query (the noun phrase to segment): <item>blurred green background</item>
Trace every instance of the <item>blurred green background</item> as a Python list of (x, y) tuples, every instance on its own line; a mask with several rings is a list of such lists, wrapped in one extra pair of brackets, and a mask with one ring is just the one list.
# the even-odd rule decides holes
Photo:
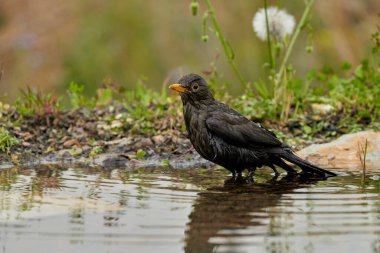
[[(111, 78), (116, 83), (129, 89), (133, 89), (139, 80), (149, 87), (159, 91), (165, 85), (176, 80), (183, 74), (190, 72), (200, 73), (210, 71), (213, 61), (226, 83), (234, 84), (238, 82), (228, 66), (220, 45), (211, 32), (209, 41), (205, 43), (201, 41), (202, 29), (202, 15), (206, 8), (201, 0), (199, 13), (194, 18), (189, 11), (190, 0), (112, 0), (108, 1), (96, 0), (77, 1), (73, 0), (6, 0), (0, 2), (0, 64), (2, 75), (0, 82), (0, 100), (13, 101), (19, 93), (21, 88), (29, 86), (60, 95), (64, 93), (71, 80), (85, 85), (87, 94), (94, 93), (105, 78)], [(300, 76), (312, 68), (320, 68), (326, 64), (339, 69), (343, 61), (348, 61), (355, 65), (370, 54), (370, 37), (379, 24), (380, 0), (316, 0), (313, 10), (311, 21), (314, 35), (314, 51), (308, 54), (305, 49), (307, 37), (305, 33), (297, 43), (290, 61)], [(235, 51), (237, 63), (247, 81), (252, 81), (262, 78), (265, 74), (263, 65), (267, 59), (266, 44), (258, 39), (252, 29), (252, 19), (257, 10), (263, 6), (263, 1), (231, 0), (214, 0), (213, 3), (223, 32)], [(304, 8), (303, 0), (279, 2), (298, 21)], [(244, 91), (239, 85), (230, 85), (229, 89), (232, 94), (238, 94)], [(273, 6), (280, 1), (270, 1)]]

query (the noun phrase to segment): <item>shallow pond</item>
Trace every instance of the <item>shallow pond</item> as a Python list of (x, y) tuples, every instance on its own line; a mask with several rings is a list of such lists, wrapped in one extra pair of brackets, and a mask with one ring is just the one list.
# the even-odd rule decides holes
[(360, 172), (348, 174), (322, 181), (281, 177), (275, 178), (269, 174), (270, 169), (258, 170), (255, 182), (244, 185), (225, 185), (224, 180), (229, 177), (222, 168), (181, 170), (171, 169), (140, 169), (136, 170), (41, 166), (30, 168), (10, 168), (0, 170), (0, 249), (1, 253), (18, 252), (102, 252), (265, 252), (380, 252), (380, 183), (378, 175), (372, 174), (362, 177)]

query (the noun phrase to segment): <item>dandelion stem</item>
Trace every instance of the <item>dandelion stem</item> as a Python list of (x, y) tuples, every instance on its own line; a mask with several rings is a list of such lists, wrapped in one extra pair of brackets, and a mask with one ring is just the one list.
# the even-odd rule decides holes
[(216, 31), (217, 38), (218, 38), (223, 48), (223, 50), (231, 67), (242, 86), (245, 86), (246, 83), (237, 66), (234, 60), (234, 54), (232, 49), (230, 45), (222, 33), (218, 22), (216, 18), (214, 10), (210, 0), (205, 0), (205, 2), (208, 8), (208, 12), (211, 18), (214, 27)]
[(289, 45), (286, 51), (282, 62), (276, 79), (275, 86), (274, 88), (277, 89), (280, 84), (286, 65), (293, 48), (296, 41), (303, 27), (310, 12), (312, 6), (314, 2), (314, 0), (311, 0), (307, 1), (306, 6), (300, 21), (297, 26), (294, 34), (291, 38)]
[(274, 64), (272, 52), (271, 35), (270, 37), (269, 23), (267, 9), (267, 0), (264, 0), (264, 4), (265, 16), (266, 24), (267, 38), (267, 42), (269, 57), (270, 68), (273, 69), (274, 69)]

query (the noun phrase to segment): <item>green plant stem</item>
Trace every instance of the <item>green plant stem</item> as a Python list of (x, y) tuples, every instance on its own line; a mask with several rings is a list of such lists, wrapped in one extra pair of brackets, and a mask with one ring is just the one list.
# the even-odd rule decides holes
[(265, 14), (266, 24), (267, 38), (267, 42), (269, 58), (270, 68), (273, 69), (274, 69), (274, 64), (272, 52), (271, 35), (270, 37), (269, 23), (267, 9), (267, 0), (264, 0), (264, 6)]
[(366, 138), (365, 140), (365, 145), (363, 153), (363, 174), (367, 173), (366, 172), (366, 160), (367, 152), (368, 142)]
[(312, 6), (314, 2), (314, 0), (309, 0), (307, 3), (304, 11), (300, 21), (297, 26), (294, 34), (291, 39), (288, 47), (286, 51), (278, 73), (277, 76), (275, 84), (275, 90), (278, 87), (282, 79), (283, 74), (290, 55), (293, 49), (295, 43), (299, 35), (310, 12)]
[(363, 186), (365, 182), (366, 172), (366, 160), (367, 152), (368, 142), (366, 138), (365, 140), (365, 144), (363, 149), (363, 147), (360, 142), (359, 144), (358, 142), (359, 152), (361, 152), (363, 155), (363, 159), (361, 154), (359, 155), (360, 161), (362, 165), (362, 172), (361, 185)]
[(217, 37), (219, 40), (223, 48), (223, 50), (233, 71), (243, 87), (246, 83), (237, 66), (234, 60), (234, 56), (233, 51), (230, 45), (222, 33), (218, 22), (215, 15), (215, 12), (212, 5), (210, 0), (205, 0), (205, 2), (208, 8), (208, 12), (211, 18), (213, 24), (216, 31)]

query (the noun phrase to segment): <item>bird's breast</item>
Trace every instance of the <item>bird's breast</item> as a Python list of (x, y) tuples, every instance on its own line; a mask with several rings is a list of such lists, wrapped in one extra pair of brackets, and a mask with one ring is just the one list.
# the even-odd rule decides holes
[(208, 131), (206, 127), (206, 121), (207, 115), (204, 111), (198, 110), (193, 107), (188, 108), (184, 107), (185, 124), (189, 135), (189, 138), (194, 147), (201, 156), (207, 159), (211, 160), (214, 156), (214, 149), (212, 146), (211, 135)]

